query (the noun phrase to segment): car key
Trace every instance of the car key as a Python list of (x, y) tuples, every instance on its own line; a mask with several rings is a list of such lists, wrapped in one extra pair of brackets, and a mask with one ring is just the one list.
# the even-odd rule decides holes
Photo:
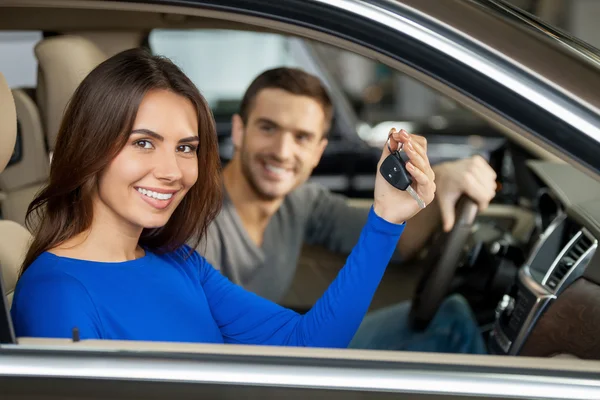
[(406, 162), (401, 156), (400, 151), (396, 150), (386, 157), (380, 168), (380, 172), (386, 180), (389, 183), (397, 189), (408, 192), (413, 197), (421, 209), (425, 208), (425, 205), (423, 201), (411, 186), (413, 181), (412, 177), (406, 168)]

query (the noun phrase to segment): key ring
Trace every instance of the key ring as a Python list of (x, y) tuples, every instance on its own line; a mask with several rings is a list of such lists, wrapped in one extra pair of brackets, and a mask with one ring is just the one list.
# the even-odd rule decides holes
[[(388, 138), (386, 142), (388, 148), (388, 152), (389, 150), (390, 154), (391, 154), (395, 153), (391, 150), (390, 144), (390, 141), (392, 136), (394, 132), (390, 132), (388, 136)], [(404, 143), (400, 143), (400, 147), (395, 151), (397, 152), (401, 151), (403, 148)]]

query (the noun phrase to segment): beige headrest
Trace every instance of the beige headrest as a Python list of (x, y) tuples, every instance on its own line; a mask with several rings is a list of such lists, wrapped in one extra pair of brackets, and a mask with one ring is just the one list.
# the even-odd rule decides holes
[(4, 170), (10, 159), (13, 153), (15, 145), (17, 133), (17, 121), (15, 105), (12, 93), (4, 76), (0, 72), (0, 172)]
[(0, 269), (5, 286), (5, 294), (9, 302), (9, 307), (12, 302), (13, 295), (17, 282), (20, 269), (32, 240), (32, 236), (26, 228), (16, 222), (7, 220), (0, 220)]
[(12, 92), (17, 113), (19, 138), (21, 143), (21, 158), (5, 170), (0, 176), (0, 190), (9, 192), (20, 189), (35, 183), (43, 182), (47, 179), (49, 171), (49, 160), (45, 145), (45, 140), (42, 128), (38, 109), (30, 96), (23, 89), (13, 89)]
[(67, 104), (77, 87), (89, 72), (108, 58), (94, 43), (87, 39), (78, 36), (67, 35), (47, 38), (39, 42), (34, 49), (39, 65), (39, 69), (37, 93), (37, 100), (40, 110), (50, 150), (54, 150), (55, 142), (63, 115)]

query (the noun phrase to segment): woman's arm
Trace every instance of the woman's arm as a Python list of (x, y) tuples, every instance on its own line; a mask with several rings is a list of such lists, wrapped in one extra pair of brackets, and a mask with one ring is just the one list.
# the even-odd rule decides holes
[(325, 347), (347, 347), (354, 335), (367, 311), (405, 225), (392, 224), (381, 218), (371, 209), (365, 226), (356, 245), (348, 258), (344, 267), (324, 294), (307, 314), (300, 315), (247, 291), (232, 283), (212, 268), (202, 258), (201, 281), (212, 313), (226, 341), (231, 343)]

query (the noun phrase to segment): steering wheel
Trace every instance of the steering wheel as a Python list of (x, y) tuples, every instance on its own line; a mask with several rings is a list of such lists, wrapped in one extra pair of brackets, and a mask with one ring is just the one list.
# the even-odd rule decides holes
[(425, 260), (425, 270), (421, 278), (414, 295), (409, 318), (414, 329), (425, 330), (437, 312), (449, 289), (454, 275), (458, 266), (458, 262), (471, 231), (475, 219), (478, 213), (478, 205), (468, 197), (464, 196), (459, 199), (456, 208), (456, 221), (451, 231), (444, 234), (430, 250)]

